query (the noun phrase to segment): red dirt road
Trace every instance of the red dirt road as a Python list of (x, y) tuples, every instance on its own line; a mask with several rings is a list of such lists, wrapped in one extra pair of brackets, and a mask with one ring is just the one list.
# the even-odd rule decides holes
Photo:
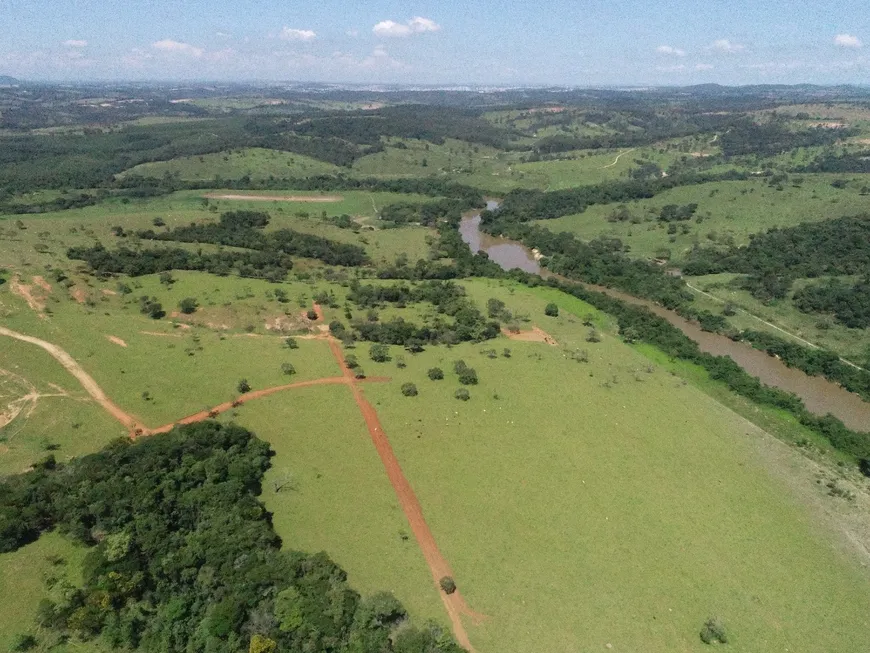
[(460, 616), (464, 614), (477, 621), (483, 616), (473, 612), (465, 602), (459, 590), (449, 595), (440, 590), (439, 580), (445, 576), (453, 576), (449, 563), (439, 550), (433, 534), (426, 523), (421, 506), (408, 480), (404, 475), (375, 410), (365, 397), (353, 376), (352, 372), (346, 365), (341, 347), (335, 339), (329, 338), (329, 344), (333, 354), (344, 371), (344, 375), (367, 425), (373, 443), (381, 459), (388, 477), (430, 570), (438, 592), (441, 597), (450, 618), (455, 636), (460, 645), (472, 652), (474, 651)]

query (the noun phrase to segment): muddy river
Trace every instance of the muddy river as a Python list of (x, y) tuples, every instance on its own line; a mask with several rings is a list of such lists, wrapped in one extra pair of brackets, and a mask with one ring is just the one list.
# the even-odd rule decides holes
[[(645, 306), (668, 321), (697, 343), (702, 351), (715, 355), (729, 356), (745, 370), (765, 383), (793, 393), (801, 398), (809, 411), (822, 415), (830, 413), (842, 420), (850, 429), (870, 432), (870, 403), (863, 401), (860, 397), (821, 377), (810, 376), (797, 369), (788, 367), (779, 360), (743, 343), (735, 342), (724, 336), (702, 331), (699, 326), (683, 318), (676, 313), (643, 299), (628, 295), (619, 291), (582, 283), (588, 289), (601, 291), (628, 303)], [(555, 276), (540, 267), (533, 253), (520, 243), (504, 238), (491, 236), (480, 231), (480, 214), (463, 217), (459, 228), (462, 238), (473, 252), (485, 251), (491, 259), (506, 270), (517, 268), (546, 277)], [(497, 208), (497, 203), (489, 202), (487, 208)]]

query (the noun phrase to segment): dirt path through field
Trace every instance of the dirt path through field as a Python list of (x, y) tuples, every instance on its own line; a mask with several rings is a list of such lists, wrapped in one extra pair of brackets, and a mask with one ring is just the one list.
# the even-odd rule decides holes
[(70, 354), (54, 344), (10, 330), (4, 327), (0, 327), (0, 335), (9, 337), (41, 347), (57, 360), (69, 372), (75, 377), (90, 396), (116, 419), (133, 432), (144, 428), (133, 416), (127, 413), (111, 401), (95, 381)]
[(632, 148), (622, 152), (617, 155), (612, 163), (602, 166), (601, 170), (613, 167), (617, 164), (619, 160), (623, 155), (627, 154), (636, 150), (636, 148)]
[(343, 200), (343, 196), (335, 195), (309, 196), (297, 196), (293, 195), (285, 196), (233, 194), (232, 194), (207, 193), (203, 197), (211, 199), (237, 200), (244, 201), (274, 201), (295, 202), (326, 203), (339, 202)]
[(501, 329), (502, 334), (512, 340), (532, 342), (543, 342), (554, 347), (558, 345), (557, 341), (551, 336), (540, 328), (536, 326), (530, 330), (513, 332), (505, 328)]
[(450, 566), (438, 548), (433, 534), (426, 523), (421, 506), (410, 484), (402, 470), (374, 408), (365, 397), (351, 370), (347, 368), (341, 348), (337, 340), (330, 338), (329, 345), (335, 358), (344, 371), (344, 375), (365, 421), (373, 443), (381, 459), (388, 477), (430, 570), (438, 592), (441, 597), (450, 618), (454, 634), (459, 644), (469, 651), (475, 652), (460, 617), (464, 614), (476, 621), (483, 619), (483, 615), (478, 614), (471, 610), (464, 600), (459, 590), (449, 595), (442, 591), (439, 584), (440, 579), (446, 576), (453, 576)]

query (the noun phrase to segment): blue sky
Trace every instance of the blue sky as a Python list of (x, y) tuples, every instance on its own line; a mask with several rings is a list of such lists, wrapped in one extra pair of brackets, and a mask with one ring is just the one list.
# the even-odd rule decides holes
[(480, 1), (458, 0), (427, 2), (308, 0), (0, 0), (0, 74), (42, 80), (285, 80), (370, 83), (627, 85), (717, 83), (870, 83), (870, 10), (866, 0), (824, 0), (814, 3), (789, 0), (672, 0), (668, 2), (595, 0)]

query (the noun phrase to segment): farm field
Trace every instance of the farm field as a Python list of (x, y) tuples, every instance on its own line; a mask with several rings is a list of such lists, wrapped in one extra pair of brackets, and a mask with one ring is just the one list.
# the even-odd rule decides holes
[[(804, 222), (858, 214), (868, 209), (868, 197), (861, 194), (864, 182), (854, 176), (845, 189), (838, 189), (830, 186), (836, 175), (804, 175), (801, 186), (783, 185), (781, 191), (770, 187), (764, 179), (716, 182), (675, 188), (661, 193), (653, 198), (628, 202), (624, 205), (637, 222), (611, 222), (606, 219), (619, 205), (591, 205), (584, 213), (536, 223), (554, 232), (568, 231), (585, 240), (602, 236), (619, 238), (631, 248), (629, 254), (634, 257), (652, 258), (669, 249), (671, 259), (678, 263), (695, 244), (708, 245), (715, 243), (733, 242), (739, 245), (748, 243), (750, 235), (776, 227), (792, 226)], [(684, 205), (693, 203), (698, 205), (694, 219), (670, 224), (676, 229), (676, 233), (668, 233), (668, 224), (657, 220), (658, 212), (666, 205)]]

